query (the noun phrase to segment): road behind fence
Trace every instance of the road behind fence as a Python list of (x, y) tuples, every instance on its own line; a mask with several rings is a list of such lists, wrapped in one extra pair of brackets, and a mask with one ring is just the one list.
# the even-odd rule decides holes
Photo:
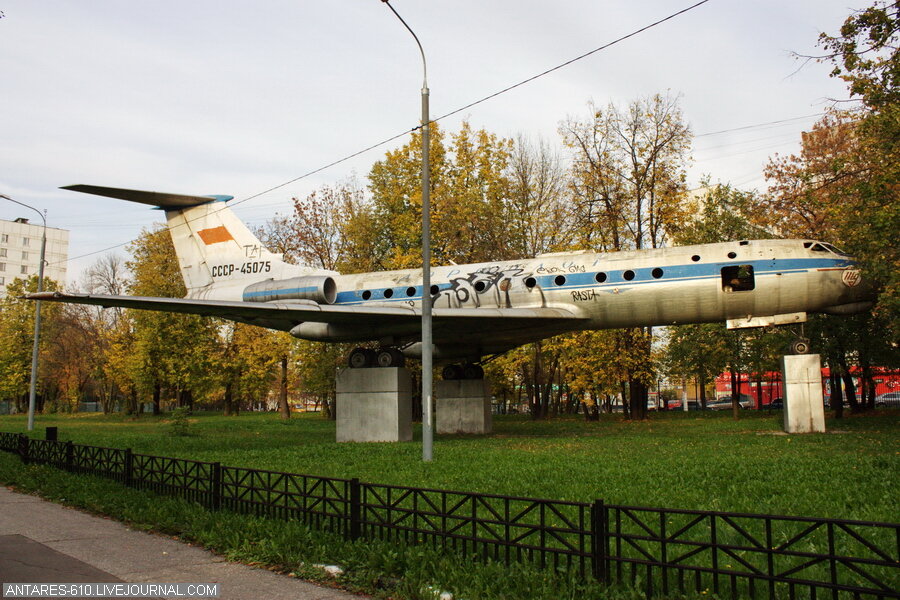
[(350, 540), (379, 538), (449, 548), (462, 555), (506, 563), (525, 562), (587, 578), (639, 587), (648, 598), (678, 593), (713, 593), (725, 598), (879, 598), (900, 598), (900, 524), (892, 523), (657, 508), (551, 500), (368, 483), (353, 479), (332, 478), (226, 466), (222, 464), (134, 453), (129, 449), (106, 448), (49, 440), (34, 440), (22, 434), (0, 432), (0, 450), (18, 454), (25, 463), (48, 464), (70, 472), (108, 477), (130, 487), (180, 497), (209, 507), (299, 522), (343, 535)]

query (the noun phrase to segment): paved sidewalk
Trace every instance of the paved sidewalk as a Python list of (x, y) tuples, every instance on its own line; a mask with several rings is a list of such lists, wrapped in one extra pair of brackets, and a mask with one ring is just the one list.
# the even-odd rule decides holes
[(88, 583), (111, 582), (146, 583), (220, 583), (220, 599), (349, 600), (360, 596), (316, 585), (267, 571), (232, 562), (205, 550), (163, 536), (132, 530), (119, 522), (91, 515), (32, 496), (16, 493), (0, 485), (0, 583)]

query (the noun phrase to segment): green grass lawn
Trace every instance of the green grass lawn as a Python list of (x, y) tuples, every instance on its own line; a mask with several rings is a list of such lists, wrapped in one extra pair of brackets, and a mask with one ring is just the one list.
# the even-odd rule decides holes
[[(137, 419), (114, 415), (38, 415), (35, 437), (42, 437), (45, 426), (58, 426), (60, 439), (98, 446), (131, 447), (135, 452), (219, 462), (229, 465), (335, 477), (357, 477), (363, 481), (586, 502), (600, 497), (609, 503), (672, 508), (701, 509), (883, 521), (900, 521), (900, 411), (884, 411), (827, 422), (828, 434), (784, 435), (781, 431), (781, 412), (757, 414), (747, 411), (735, 422), (728, 413), (657, 413), (645, 422), (630, 422), (618, 416), (604, 416), (599, 423), (588, 423), (578, 418), (559, 418), (537, 423), (524, 416), (495, 417), (493, 434), (486, 436), (436, 436), (433, 463), (422, 463), (420, 443), (335, 443), (334, 423), (312, 414), (296, 415), (286, 423), (272, 413), (247, 413), (230, 418), (203, 412), (191, 417), (187, 436), (174, 436), (169, 418), (144, 415)], [(25, 431), (24, 416), (0, 416), (0, 431)]]

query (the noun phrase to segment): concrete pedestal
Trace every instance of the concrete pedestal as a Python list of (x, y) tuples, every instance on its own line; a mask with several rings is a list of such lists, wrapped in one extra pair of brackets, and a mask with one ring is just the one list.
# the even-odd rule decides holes
[(782, 357), (782, 370), (784, 390), (784, 430), (789, 433), (825, 432), (824, 409), (822, 388), (820, 355), (815, 354), (807, 355), (787, 355)]
[(456, 433), (484, 434), (492, 432), (491, 398), (489, 381), (484, 378), (474, 380), (443, 380), (435, 382), (435, 424), (437, 434)]
[(407, 368), (366, 368), (352, 369), (348, 368), (339, 371), (336, 382), (336, 442), (391, 442), (412, 440), (411, 404), (412, 390), (411, 376)]

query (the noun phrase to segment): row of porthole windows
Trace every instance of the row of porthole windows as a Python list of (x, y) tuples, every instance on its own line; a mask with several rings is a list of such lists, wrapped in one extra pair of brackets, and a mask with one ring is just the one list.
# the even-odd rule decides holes
[[(625, 270), (622, 275), (623, 279), (627, 281), (632, 281), (635, 277), (635, 272), (632, 270)], [(664, 273), (663, 269), (659, 268), (654, 268), (651, 272), (651, 276), (655, 279), (659, 279), (663, 277)], [(598, 272), (595, 276), (596, 283), (604, 283), (608, 278), (607, 274), (603, 272)], [(525, 286), (529, 288), (534, 288), (537, 284), (535, 277), (527, 277), (524, 282)], [(559, 275), (554, 278), (555, 285), (560, 286), (566, 284), (566, 277), (563, 275)], [(480, 281), (474, 284), (476, 291), (483, 291), (486, 287), (486, 282)], [(408, 287), (406, 291), (407, 298), (415, 295), (416, 291), (416, 287)], [(394, 291), (389, 288), (384, 291), (384, 298), (393, 298)], [(366, 290), (362, 294), (363, 300), (369, 300), (372, 295), (372, 291)], [(432, 295), (438, 294), (439, 289), (438, 285), (431, 285), (431, 291)], [(702, 258), (698, 255), (692, 255), (692, 261), (697, 262)], [(736, 253), (729, 251), (728, 258), (736, 258)]]
[[(629, 281), (633, 280), (637, 274), (632, 270), (627, 270), (623, 272), (622, 276), (624, 280)], [(663, 269), (659, 268), (654, 268), (651, 272), (651, 276), (655, 279), (659, 279), (663, 277), (664, 273)], [(608, 278), (607, 274), (603, 272), (600, 272), (595, 275), (595, 280), (599, 283), (604, 283)]]
[[(598, 272), (595, 276), (595, 281), (598, 283), (602, 283), (607, 282), (608, 276), (605, 272)], [(624, 280), (629, 281), (633, 280), (637, 274), (632, 270), (627, 270), (623, 272), (622, 276)], [(655, 279), (659, 279), (663, 277), (664, 273), (663, 269), (659, 268), (654, 268), (651, 272), (651, 276)], [(555, 285), (560, 286), (564, 285), (568, 279), (563, 275), (559, 275), (554, 278)], [(537, 283), (535, 278), (531, 277), (524, 280), (525, 286), (529, 288), (535, 287)]]
[[(414, 297), (417, 292), (417, 287), (411, 286), (406, 288), (405, 293), (406, 297)], [(395, 293), (394, 289), (388, 288), (383, 291), (383, 296), (385, 299), (389, 299), (393, 297)], [(372, 290), (364, 290), (361, 294), (362, 300), (368, 300), (372, 298)], [(439, 286), (435, 285), (430, 285), (431, 294), (433, 295), (437, 294), (440, 290)]]
[[(625, 270), (622, 275), (623, 279), (627, 281), (632, 281), (635, 277), (635, 272), (632, 270)], [(602, 272), (598, 272), (595, 276), (596, 283), (603, 283), (607, 281), (608, 277), (606, 273)], [(654, 268), (651, 272), (653, 279), (659, 279), (663, 277), (664, 273), (663, 269), (659, 268)], [(538, 281), (533, 277), (529, 277), (525, 279), (524, 283), (527, 288), (532, 288), (536, 286)], [(563, 275), (559, 275), (554, 278), (555, 285), (560, 286), (566, 284), (566, 277)], [(482, 292), (488, 285), (483, 281), (479, 281), (474, 284), (475, 291)], [(388, 288), (383, 293), (384, 299), (389, 299), (393, 297), (394, 293), (394, 289)], [(412, 297), (416, 295), (416, 288), (411, 286), (406, 289), (406, 297)], [(364, 290), (361, 295), (363, 300), (369, 300), (372, 296), (371, 290)], [(433, 284), (430, 288), (432, 297), (439, 292), (439, 286)], [(702, 258), (698, 255), (693, 255), (690, 259), (694, 262), (699, 262)], [(736, 258), (736, 253), (732, 251), (727, 254), (728, 258), (732, 259)], [(741, 245), (746, 245), (743, 241)]]
[[(532, 288), (538, 284), (534, 277), (529, 277), (524, 280), (525, 287)], [(560, 286), (564, 285), (568, 279), (563, 275), (559, 275), (554, 278), (555, 285)], [(634, 279), (636, 273), (632, 270), (626, 270), (623, 274), (623, 279), (630, 281)], [(662, 277), (665, 272), (660, 268), (654, 268), (651, 273), (653, 278), (658, 279)], [(599, 283), (604, 283), (607, 279), (607, 273), (600, 272), (595, 275), (595, 280)], [(384, 299), (389, 299), (393, 297), (394, 293), (394, 289), (388, 288), (383, 293)], [(484, 281), (478, 281), (474, 286), (477, 291), (482, 291), (487, 287)], [(406, 289), (406, 297), (414, 297), (416, 293), (416, 288), (411, 286)], [(361, 295), (363, 300), (368, 300), (372, 298), (372, 290), (364, 290)], [(431, 285), (431, 295), (437, 294), (440, 288), (436, 285)]]

